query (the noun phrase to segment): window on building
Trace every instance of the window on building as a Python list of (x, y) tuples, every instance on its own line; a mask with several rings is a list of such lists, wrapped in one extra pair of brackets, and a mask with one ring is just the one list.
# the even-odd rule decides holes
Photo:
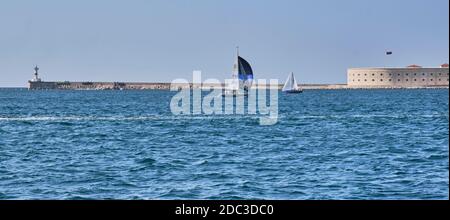
[(383, 76), (383, 74), (380, 74), (380, 76)]
[(372, 81), (375, 81), (375, 79), (372, 79)]
[(417, 79), (414, 79), (414, 81), (417, 81)]
[(409, 81), (409, 79), (406, 79), (406, 81)]
[(384, 79), (380, 79), (381, 83), (383, 80)]

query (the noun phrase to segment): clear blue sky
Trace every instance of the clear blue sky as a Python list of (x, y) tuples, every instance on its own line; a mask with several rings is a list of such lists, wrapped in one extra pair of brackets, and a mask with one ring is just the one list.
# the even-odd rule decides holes
[[(0, 87), (11, 86), (27, 86), (26, 81), (32, 77), (34, 64), (40, 64), (43, 80), (98, 81), (146, 81), (169, 82), (176, 78), (191, 78), (192, 70), (202, 70), (204, 77), (223, 79), (229, 77), (234, 59), (236, 45), (240, 46), (242, 55), (252, 64), (257, 78), (278, 78), (283, 82), (290, 71), (294, 71), (301, 83), (346, 83), (346, 68), (351, 67), (378, 66), (404, 66), (415, 63), (425, 66), (437, 66), (449, 60), (449, 0), (441, 0), (244, 0), (101, 0), (93, 1), (83, 0), (71, 1), (49, 0), (32, 1), (16, 0), (1, 0), (0, 5)], [(395, 54), (389, 58), (385, 56), (385, 50), (392, 50)]]

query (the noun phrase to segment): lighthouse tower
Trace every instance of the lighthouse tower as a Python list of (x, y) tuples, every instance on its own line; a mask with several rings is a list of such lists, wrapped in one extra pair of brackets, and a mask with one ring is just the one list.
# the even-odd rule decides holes
[(34, 69), (35, 70), (34, 77), (31, 81), (34, 82), (41, 82), (41, 80), (38, 75), (38, 73), (39, 69), (37, 65), (36, 65)]

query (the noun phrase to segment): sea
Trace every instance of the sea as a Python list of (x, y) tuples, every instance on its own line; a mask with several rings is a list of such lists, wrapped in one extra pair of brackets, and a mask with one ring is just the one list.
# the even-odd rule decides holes
[(29, 91), (25, 89), (0, 89), (0, 200), (54, 199), (58, 200), (111, 199), (139, 200), (144, 199), (167, 200), (171, 199), (246, 200), (412, 200), (449, 200), (449, 89), (371, 90), (308, 90), (301, 94), (278, 94), (278, 123), (270, 126), (262, 126), (254, 115), (174, 115), (170, 110), (170, 101), (177, 92), (163, 91)]

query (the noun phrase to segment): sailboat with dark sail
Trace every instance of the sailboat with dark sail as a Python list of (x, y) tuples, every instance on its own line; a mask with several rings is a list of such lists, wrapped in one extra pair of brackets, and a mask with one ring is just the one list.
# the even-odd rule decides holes
[(247, 96), (248, 94), (248, 89), (250, 89), (252, 85), (254, 76), (252, 68), (250, 64), (243, 58), (239, 55), (239, 48), (237, 48), (237, 54), (234, 66), (233, 67), (232, 77), (231, 84), (227, 85), (227, 89), (225, 91), (224, 96), (229, 96), (227, 95), (236, 96)]
[(289, 93), (302, 93), (303, 91), (298, 85), (293, 72), (288, 77), (282, 89), (282, 92)]

